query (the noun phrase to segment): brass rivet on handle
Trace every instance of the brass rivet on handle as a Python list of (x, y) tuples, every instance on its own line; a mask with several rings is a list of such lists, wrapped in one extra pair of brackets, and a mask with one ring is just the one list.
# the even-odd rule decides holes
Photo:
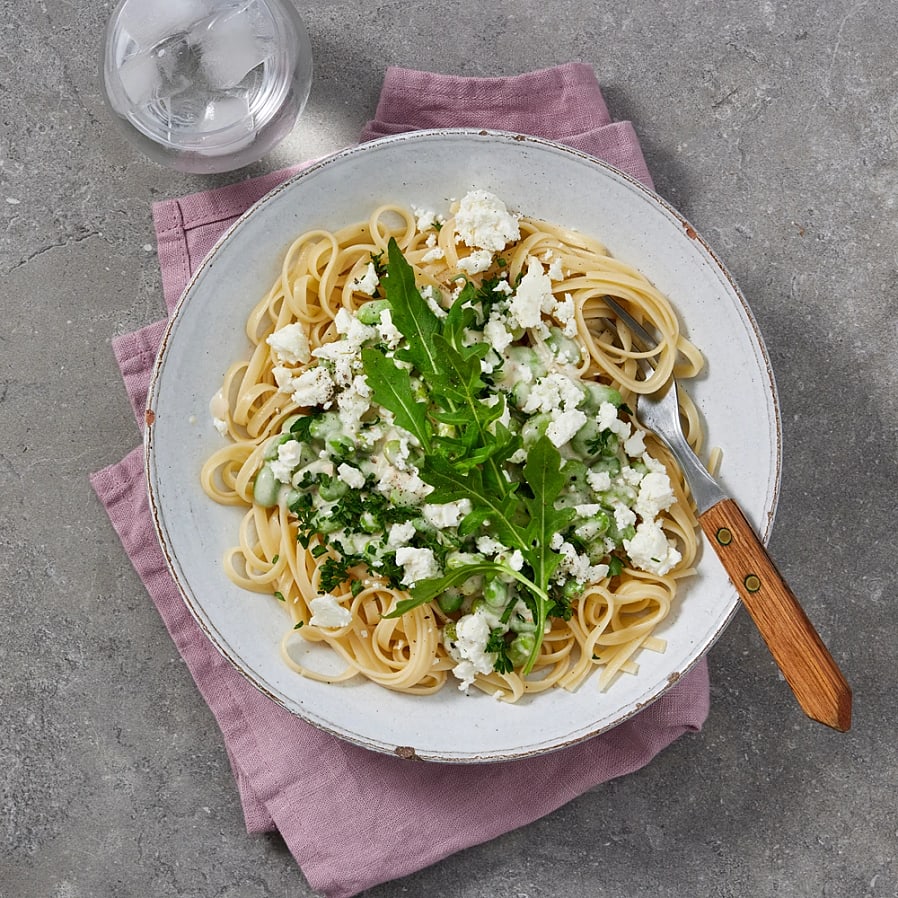
[(719, 544), (723, 546), (728, 546), (732, 541), (732, 533), (727, 527), (720, 527), (716, 533), (716, 538)]
[(761, 580), (756, 574), (750, 574), (744, 579), (744, 584), (747, 590), (751, 593), (757, 592), (761, 587)]

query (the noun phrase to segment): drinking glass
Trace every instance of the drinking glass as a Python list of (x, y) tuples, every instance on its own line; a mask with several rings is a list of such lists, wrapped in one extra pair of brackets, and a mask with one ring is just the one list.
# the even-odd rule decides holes
[(115, 120), (129, 139), (154, 160), (187, 173), (217, 173), (238, 169), (260, 159), (291, 132), (307, 100), (312, 82), (312, 56), (309, 36), (291, 0), (119, 0), (106, 27), (102, 64), (102, 80), (106, 100)]

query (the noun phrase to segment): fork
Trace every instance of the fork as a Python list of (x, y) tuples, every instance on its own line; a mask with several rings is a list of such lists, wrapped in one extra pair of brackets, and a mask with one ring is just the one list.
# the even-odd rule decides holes
[[(849, 685), (795, 596), (781, 575), (737, 503), (728, 496), (699, 460), (683, 434), (677, 380), (673, 378), (656, 393), (638, 395), (636, 414), (641, 424), (656, 435), (671, 451), (682, 469), (696, 506), (700, 525), (804, 712), (812, 719), (841, 732), (850, 729), (852, 696)], [(656, 339), (613, 298), (606, 296), (602, 299), (614, 314), (630, 331), (635, 345), (643, 352), (651, 351), (657, 344)], [(647, 359), (640, 357), (639, 362), (645, 377), (653, 371)]]

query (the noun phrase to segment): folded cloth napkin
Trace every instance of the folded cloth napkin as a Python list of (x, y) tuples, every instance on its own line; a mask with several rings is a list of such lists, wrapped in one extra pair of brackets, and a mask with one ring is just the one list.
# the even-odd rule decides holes
[[(148, 507), (141, 452), (138, 447), (121, 462), (92, 475), (92, 483), (141, 578), (220, 727), (233, 770), (250, 833), (278, 830), (313, 888), (333, 898), (348, 898), (374, 885), (412, 873), (458, 851), (538, 819), (600, 783), (640, 768), (684, 732), (699, 730), (707, 715), (709, 694), (706, 664), (699, 663), (657, 702), (617, 728), (575, 746), (535, 758), (484, 765), (414, 763), (349, 745), (301, 721), (259, 693), (221, 657), (194, 621), (169, 574), (154, 531)], [(591, 68), (570, 64), (509, 78), (463, 78), (389, 68), (375, 118), (364, 128), (363, 139), (436, 125), (489, 127), (544, 136), (595, 154), (648, 183), (649, 177), (631, 124), (612, 123)], [(155, 205), (154, 215), (166, 303), (170, 311), (190, 276), (222, 231), (256, 200), (296, 170), (289, 170)], [(165, 323), (161, 321), (114, 341), (114, 349), (138, 423), (142, 427), (149, 375)]]

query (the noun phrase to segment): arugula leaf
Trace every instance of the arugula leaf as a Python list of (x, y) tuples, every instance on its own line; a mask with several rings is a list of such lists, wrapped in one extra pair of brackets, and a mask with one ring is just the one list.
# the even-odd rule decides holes
[[(527, 549), (524, 554), (533, 571), (535, 581), (545, 593), (550, 579), (560, 560), (560, 555), (551, 549), (552, 538), (555, 534), (563, 531), (577, 513), (570, 507), (556, 508), (555, 503), (565, 483), (565, 478), (561, 470), (561, 454), (544, 434), (531, 446), (523, 472), (533, 496), (521, 496), (530, 518), (526, 531)], [(532, 603), (537, 636), (536, 643), (523, 669), (525, 675), (531, 671), (540, 651), (541, 639), (547, 617), (555, 603), (551, 600)]]
[(451, 569), (439, 577), (422, 580), (409, 589), (410, 598), (397, 602), (396, 608), (384, 616), (388, 618), (397, 618), (419, 606), (432, 601), (448, 589), (477, 574), (484, 573), (496, 574), (505, 572), (505, 566), (495, 562), (484, 561)]
[[(487, 403), (494, 392), (483, 380), (481, 362), (490, 349), (484, 342), (466, 345), (466, 333), (476, 322), (485, 320), (492, 304), (501, 298), (493, 290), (498, 280), (486, 281), (479, 287), (468, 281), (443, 320), (433, 312), (417, 290), (413, 267), (405, 260), (394, 238), (387, 248), (388, 261), (383, 282), (395, 325), (403, 335), (405, 346), (395, 352), (395, 358), (411, 364), (430, 392), (425, 403), (413, 387), (412, 373), (376, 348), (363, 348), (362, 360), (374, 401), (393, 412), (397, 424), (415, 436), (425, 453), (419, 476), (434, 489), (425, 500), (429, 503), (447, 503), (467, 498), (472, 506), (457, 530), (461, 539), (484, 531), (525, 558), (520, 571), (498, 561), (483, 560), (451, 569), (441, 576), (418, 582), (386, 617), (397, 617), (433, 599), (478, 573), (511, 576), (524, 587), (519, 593), (533, 613), (536, 630), (535, 645), (522, 670), (528, 675), (538, 658), (547, 616), (565, 611), (548, 592), (549, 582), (562, 557), (550, 547), (554, 536), (565, 529), (575, 515), (574, 509), (554, 507), (565, 485), (561, 454), (544, 435), (533, 444), (523, 469), (524, 484), (512, 481), (503, 465), (521, 447), (521, 436), (513, 434), (500, 421), (505, 409), (504, 401)], [(511, 662), (504, 650), (504, 640), (496, 638), (497, 669), (510, 669)], [(449, 428), (441, 431), (433, 421)]]
[(361, 354), (367, 381), (375, 401), (389, 410), (394, 414), (397, 424), (415, 436), (426, 452), (429, 448), (431, 443), (431, 427), (425, 408), (415, 396), (412, 387), (411, 378), (408, 370), (397, 366), (394, 361), (375, 348), (364, 347)]
[(434, 488), (434, 492), (428, 496), (428, 501), (439, 503), (451, 502), (467, 498), (472, 504), (473, 510), (485, 513), (485, 518), (501, 542), (513, 549), (530, 550), (526, 536), (515, 523), (515, 514), (518, 504), (514, 496), (513, 485), (507, 482), (505, 490), (497, 494), (485, 488), (482, 470), (477, 468), (466, 470), (439, 456), (430, 456), (425, 459), (421, 474), (422, 478)]
[(408, 349), (397, 351), (396, 357), (412, 363), (425, 377), (438, 377), (442, 370), (441, 361), (432, 341), (433, 336), (439, 331), (440, 321), (422, 297), (416, 286), (413, 267), (405, 260), (395, 238), (391, 238), (388, 245), (388, 258), (387, 273), (383, 282), (386, 299), (390, 302), (392, 322), (404, 336), (408, 344)]
[(555, 508), (555, 503), (565, 484), (565, 477), (561, 470), (561, 454), (544, 434), (532, 445), (523, 469), (524, 478), (530, 487), (533, 496), (522, 496), (522, 500), (529, 513), (530, 521), (526, 531), (528, 546), (527, 554), (538, 582), (547, 583), (560, 560), (560, 554), (551, 550), (550, 545), (554, 535), (564, 530), (576, 514), (572, 507)]

